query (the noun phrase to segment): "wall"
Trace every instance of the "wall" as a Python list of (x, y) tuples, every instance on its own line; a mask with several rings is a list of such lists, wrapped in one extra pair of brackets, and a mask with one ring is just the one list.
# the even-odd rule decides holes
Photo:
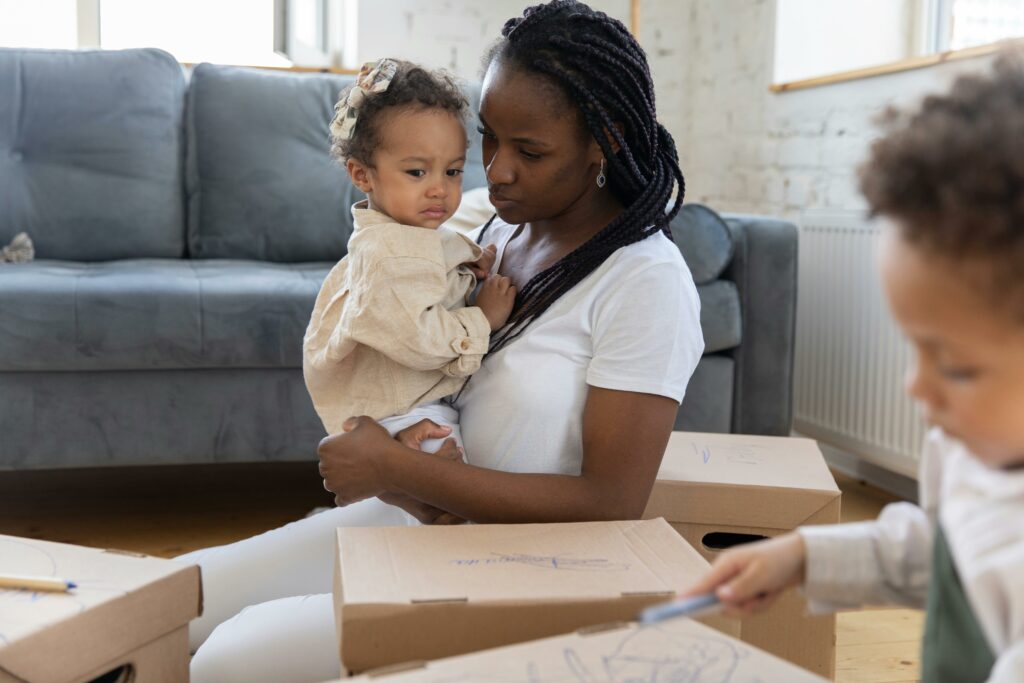
[[(524, 0), (363, 0), (358, 4), (359, 29), (357, 50), (360, 64), (386, 56), (397, 57), (448, 69), (462, 78), (477, 80), (482, 55), (490, 44), (499, 37), (501, 29), (507, 19), (521, 14), (524, 7), (537, 3)], [(588, 3), (629, 25), (629, 0), (596, 0)]]
[[(532, 0), (388, 0), (382, 3), (364, 0), (358, 4), (357, 64), (389, 55), (448, 69), (464, 79), (478, 79), (481, 58), (485, 50), (500, 34), (500, 29), (508, 18), (519, 15)], [(690, 2), (675, 0), (640, 0), (639, 40), (647, 52), (655, 82), (658, 108), (667, 127), (676, 135), (682, 134), (683, 113), (688, 105), (687, 88)], [(629, 0), (590, 0), (590, 5), (629, 25), (631, 20)]]
[[(772, 214), (798, 221), (805, 210), (861, 210), (864, 205), (856, 190), (855, 170), (876, 134), (871, 118), (891, 103), (906, 104), (928, 92), (945, 88), (954, 73), (985, 67), (988, 58), (971, 59), (918, 70), (776, 94), (771, 93), (775, 3), (770, 0), (687, 0), (685, 22), (688, 45), (676, 67), (684, 73), (672, 78), (682, 85), (679, 105), (660, 109), (664, 124), (675, 134), (688, 184), (687, 200), (706, 203), (720, 210)], [(661, 67), (656, 77), (663, 76), (669, 69)]]
[[(906, 346), (887, 313), (877, 280), (873, 251), (878, 227), (864, 224), (864, 201), (857, 191), (856, 170), (877, 133), (871, 120), (889, 104), (909, 105), (928, 92), (945, 89), (955, 73), (987, 67), (991, 58), (979, 58), (911, 71), (776, 94), (771, 92), (776, 4), (773, 0), (687, 0), (685, 22), (688, 45), (678, 62), (681, 105), (662, 111), (664, 122), (675, 135), (688, 185), (687, 201), (704, 203), (720, 211), (776, 215), (792, 220), (801, 227), (794, 405), (798, 428), (851, 454), (844, 460), (831, 457), (830, 462), (856, 476), (905, 492), (908, 485), (889, 471), (912, 474), (922, 426), (900, 384), (908, 356)], [(888, 441), (912, 444), (890, 448)], [(842, 428), (852, 420), (860, 429)], [(832, 417), (820, 420), (821, 411)]]

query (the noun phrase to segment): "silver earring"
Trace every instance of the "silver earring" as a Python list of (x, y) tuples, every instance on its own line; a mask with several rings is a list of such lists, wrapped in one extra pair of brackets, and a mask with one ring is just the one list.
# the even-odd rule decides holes
[(606, 184), (607, 180), (605, 174), (605, 160), (606, 159), (602, 158), (600, 164), (600, 170), (597, 176), (596, 180), (596, 184), (599, 188), (603, 188)]

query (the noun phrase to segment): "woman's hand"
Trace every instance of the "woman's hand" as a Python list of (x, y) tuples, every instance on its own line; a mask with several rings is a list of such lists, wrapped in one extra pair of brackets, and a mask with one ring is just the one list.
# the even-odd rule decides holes
[(388, 450), (398, 445), (386, 430), (371, 418), (363, 416), (349, 419), (343, 424), (343, 432), (326, 437), (320, 443), (318, 449), (320, 473), (324, 480), (324, 488), (335, 494), (335, 504), (340, 507), (385, 493), (387, 489), (383, 464)]
[(681, 597), (688, 597), (713, 592), (723, 604), (727, 613), (736, 616), (744, 616), (766, 609), (788, 588), (800, 585), (804, 578), (806, 555), (806, 547), (799, 533), (792, 532), (776, 538), (741, 546), (725, 551), (716, 559), (711, 568), (701, 581), (686, 591)]
[(414, 517), (424, 525), (447, 525), (462, 524), (467, 521), (443, 510), (417, 500), (404, 494), (389, 492), (378, 496), (381, 501), (400, 508)]

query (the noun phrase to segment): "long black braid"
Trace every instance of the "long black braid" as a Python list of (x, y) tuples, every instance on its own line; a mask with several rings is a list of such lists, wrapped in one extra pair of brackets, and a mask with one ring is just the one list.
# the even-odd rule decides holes
[[(488, 354), (495, 353), (519, 337), (526, 328), (552, 304), (601, 265), (612, 252), (661, 231), (671, 236), (668, 225), (681, 206), (685, 187), (674, 141), (666, 129), (657, 122), (654, 89), (645, 53), (626, 27), (620, 22), (575, 0), (557, 0), (525, 9), (523, 16), (508, 20), (502, 30), (502, 37), (486, 57), (487, 65), (499, 56), (503, 62), (540, 74), (557, 84), (578, 107), (588, 132), (600, 145), (608, 164), (606, 173), (611, 191), (626, 209), (591, 239), (535, 276), (517, 294), (515, 308), (506, 326), (492, 335)], [(677, 183), (680, 191), (668, 212), (664, 210)], [(620, 149), (615, 153), (610, 136)], [(482, 239), (490, 220), (481, 233)]]

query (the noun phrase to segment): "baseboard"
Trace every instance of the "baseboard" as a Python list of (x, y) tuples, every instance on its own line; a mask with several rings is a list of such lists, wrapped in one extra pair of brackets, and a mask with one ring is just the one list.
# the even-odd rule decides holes
[[(861, 480), (901, 498), (916, 503), (918, 499), (918, 484), (916, 479), (886, 469), (866, 460), (855, 453), (831, 445), (819, 440), (818, 444), (826, 461), (829, 466), (850, 477)], [(810, 438), (794, 431), (793, 436), (801, 436)]]

